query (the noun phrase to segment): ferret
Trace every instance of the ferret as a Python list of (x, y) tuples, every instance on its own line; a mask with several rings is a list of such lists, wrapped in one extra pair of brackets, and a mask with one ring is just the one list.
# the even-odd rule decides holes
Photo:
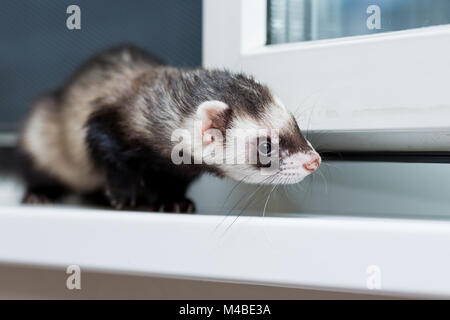
[[(35, 101), (21, 131), (18, 148), (28, 163), (24, 174), (26, 188), (23, 203), (52, 203), (68, 192), (80, 194), (103, 194), (110, 205), (116, 209), (145, 207), (151, 210), (170, 212), (194, 212), (195, 204), (185, 196), (188, 186), (203, 173), (210, 173), (219, 177), (227, 177), (248, 183), (295, 184), (319, 167), (321, 158), (302, 134), (294, 117), (268, 87), (244, 74), (215, 69), (193, 68), (180, 69), (165, 65), (144, 50), (131, 46), (122, 46), (105, 51), (93, 57), (85, 63), (58, 89), (41, 97)], [(236, 129), (251, 129), (255, 132), (241, 148), (250, 148), (258, 154), (257, 161), (249, 162), (249, 157), (242, 163), (206, 163), (197, 160), (206, 160), (201, 151), (220, 143), (226, 154), (237, 145), (227, 142), (228, 132)], [(193, 163), (173, 163), (173, 150), (180, 142), (173, 139), (173, 131), (182, 129), (197, 137), (183, 142), (184, 149), (178, 154), (185, 158), (196, 159)], [(264, 175), (261, 170), (268, 166), (260, 161), (260, 156), (269, 156), (275, 149), (279, 155), (277, 167)], [(224, 134), (222, 139), (216, 139), (211, 130)], [(271, 139), (270, 132), (278, 132), (276, 139)], [(257, 132), (269, 132), (261, 137)]]

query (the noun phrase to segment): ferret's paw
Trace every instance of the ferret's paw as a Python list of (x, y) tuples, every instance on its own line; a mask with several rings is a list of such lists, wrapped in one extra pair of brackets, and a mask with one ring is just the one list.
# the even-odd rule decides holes
[(123, 189), (116, 189), (108, 187), (105, 190), (105, 194), (109, 201), (111, 206), (118, 210), (124, 209), (125, 207), (129, 207), (134, 208), (136, 205), (136, 197), (134, 192), (132, 191), (135, 189), (131, 188), (126, 191)]
[(25, 204), (39, 205), (46, 204), (52, 204), (55, 202), (45, 195), (36, 193), (28, 192), (23, 196), (22, 203)]
[(163, 212), (180, 213), (194, 213), (195, 211), (195, 205), (190, 199), (184, 198), (186, 199), (176, 200), (167, 200), (159, 202), (156, 206), (155, 211)]

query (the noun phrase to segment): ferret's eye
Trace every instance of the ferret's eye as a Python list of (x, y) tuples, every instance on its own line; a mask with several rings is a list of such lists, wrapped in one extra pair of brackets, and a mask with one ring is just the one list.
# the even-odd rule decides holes
[(263, 156), (269, 156), (271, 152), (271, 145), (270, 141), (265, 141), (260, 143), (259, 142), (258, 148), (258, 152)]

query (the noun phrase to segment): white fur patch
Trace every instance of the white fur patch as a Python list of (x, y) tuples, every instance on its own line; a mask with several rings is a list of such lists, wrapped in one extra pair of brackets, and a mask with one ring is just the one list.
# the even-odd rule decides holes
[(103, 175), (95, 170), (92, 166), (87, 154), (87, 149), (84, 143), (85, 130), (76, 117), (69, 117), (71, 123), (63, 128), (65, 124), (58, 113), (55, 113), (44, 105), (39, 105), (46, 102), (44, 101), (37, 105), (32, 115), (29, 119), (25, 127), (22, 138), (22, 146), (26, 152), (30, 154), (37, 168), (46, 172), (58, 179), (76, 191), (92, 191), (99, 187), (103, 181)]
[[(248, 142), (253, 140), (260, 136), (265, 136), (260, 132), (266, 132), (267, 136), (272, 136), (274, 132), (278, 133), (289, 126), (292, 120), (291, 116), (279, 99), (274, 99), (275, 103), (269, 109), (269, 113), (266, 114), (261, 121), (255, 121), (251, 116), (245, 117), (238, 117), (233, 120), (231, 130), (247, 132)], [(226, 175), (231, 178), (237, 180), (243, 180), (247, 183), (265, 183), (263, 184), (279, 183), (284, 180), (278, 170), (265, 170), (265, 168), (257, 168), (254, 164), (248, 163), (247, 164), (239, 162), (239, 164), (232, 165), (230, 164), (222, 167)], [(239, 147), (235, 156), (239, 158), (243, 157), (250, 150)], [(235, 148), (234, 144), (227, 143), (226, 148)], [(227, 137), (227, 141), (230, 141), (230, 137)], [(231, 163), (229, 158), (227, 163)]]
[[(273, 142), (278, 140), (278, 136), (273, 137), (273, 133), (282, 134), (282, 130), (289, 130), (292, 125), (292, 116), (278, 98), (274, 98), (274, 103), (259, 122), (250, 116), (241, 115), (232, 119), (231, 127), (226, 131), (226, 143), (223, 150), (221, 162), (216, 164), (224, 173), (227, 177), (248, 183), (269, 184), (278, 183), (282, 184), (297, 183), (311, 173), (302, 166), (312, 160), (310, 152), (299, 152), (291, 155), (283, 151), (279, 156), (276, 168), (261, 168), (248, 161), (252, 146), (250, 145), (259, 137), (269, 136)], [(191, 149), (196, 163), (211, 163), (208, 152), (214, 145), (207, 146), (202, 149), (197, 146), (205, 146), (202, 139), (201, 126), (198, 122), (208, 117), (207, 110), (223, 110), (229, 106), (219, 101), (207, 101), (199, 106), (197, 113), (197, 118), (188, 119), (184, 122), (183, 129), (191, 137), (183, 140), (183, 148)], [(242, 139), (235, 139), (237, 137)]]
[(312, 153), (297, 152), (297, 153), (291, 155), (284, 158), (281, 164), (279, 173), (281, 178), (281, 183), (286, 184), (290, 184), (297, 183), (303, 180), (307, 176), (312, 172), (306, 170), (303, 166), (312, 159)]

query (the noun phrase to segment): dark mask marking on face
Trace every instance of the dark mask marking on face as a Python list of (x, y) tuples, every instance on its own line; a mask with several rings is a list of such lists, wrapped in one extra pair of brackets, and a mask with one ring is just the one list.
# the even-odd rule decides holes
[(291, 119), (286, 127), (281, 130), (280, 135), (280, 151), (287, 151), (292, 154), (299, 152), (304, 152), (311, 151), (312, 149), (298, 127), (297, 123), (292, 116)]

